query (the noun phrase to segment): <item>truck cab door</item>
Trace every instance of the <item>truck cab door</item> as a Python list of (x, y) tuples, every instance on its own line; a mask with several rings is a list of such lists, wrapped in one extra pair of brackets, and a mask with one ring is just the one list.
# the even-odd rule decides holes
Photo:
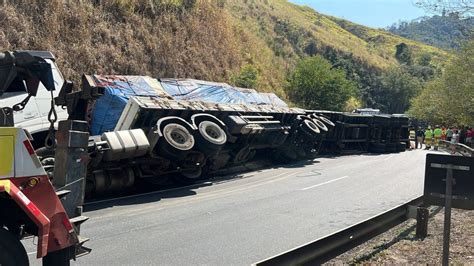
[[(35, 98), (31, 97), (23, 110), (18, 111), (14, 112), (14, 118), (15, 126), (27, 129), (32, 133), (41, 129), (42, 125), (42, 120), (40, 116), (40, 112), (37, 105)], [(25, 86), (10, 86), (8, 90), (1, 96), (0, 101), (0, 107), (11, 107), (20, 102), (24, 100), (28, 95)]]

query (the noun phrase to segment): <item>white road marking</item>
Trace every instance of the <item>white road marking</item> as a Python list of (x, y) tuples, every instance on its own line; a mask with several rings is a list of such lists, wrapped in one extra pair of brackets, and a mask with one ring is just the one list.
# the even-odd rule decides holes
[(395, 155), (391, 155), (383, 159), (385, 161), (390, 159)]
[(308, 187), (301, 189), (303, 191), (318, 187), (328, 184), (344, 179), (350, 177), (348, 176), (345, 176), (338, 178), (328, 181), (318, 184)]
[(37, 254), (36, 253), (36, 251), (32, 252), (28, 252), (27, 254), (28, 256), (33, 255)]

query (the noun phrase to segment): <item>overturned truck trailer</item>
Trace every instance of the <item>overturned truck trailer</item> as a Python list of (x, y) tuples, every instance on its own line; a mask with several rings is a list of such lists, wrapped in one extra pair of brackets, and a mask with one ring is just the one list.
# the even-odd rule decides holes
[(67, 107), (71, 119), (79, 119), (89, 121), (92, 136), (90, 141), (89, 150), (91, 157), (87, 182), (88, 196), (123, 190), (133, 185), (138, 178), (152, 183), (161, 184), (171, 178), (179, 182), (192, 182), (222, 169), (244, 164), (256, 158), (262, 157), (276, 161), (283, 161), (314, 158), (318, 152), (326, 131), (334, 124), (323, 114), (318, 114), (297, 108), (290, 108), (274, 94), (260, 94), (253, 90), (232, 87), (224, 83), (216, 83), (186, 79), (167, 79), (159, 80), (144, 76), (118, 76), (84, 75), (82, 89), (76, 92), (72, 92), (72, 86), (65, 85), (57, 101)]
[(401, 115), (375, 114), (348, 113), (325, 111), (311, 111), (317, 114), (323, 114), (331, 120), (334, 124), (327, 133), (322, 142), (320, 152), (325, 153), (326, 152), (343, 154), (348, 153), (356, 153), (371, 152), (375, 153), (398, 152), (404, 151), (409, 145), (408, 117)]

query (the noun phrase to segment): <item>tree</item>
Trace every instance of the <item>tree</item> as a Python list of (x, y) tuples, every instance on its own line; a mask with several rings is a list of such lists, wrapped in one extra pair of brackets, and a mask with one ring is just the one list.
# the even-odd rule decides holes
[(292, 101), (304, 108), (311, 109), (320, 109), (341, 111), (345, 109), (346, 103), (352, 95), (354, 95), (356, 86), (353, 82), (346, 79), (344, 70), (338, 69), (333, 69), (329, 61), (318, 55), (318, 56), (303, 58), (297, 65), (295, 69), (289, 78), (289, 85), (287, 89), (287, 93)]
[(439, 106), (445, 105), (444, 101), (446, 100), (443, 90), (444, 83), (440, 80), (436, 80), (427, 84), (420, 94), (412, 101), (412, 104), (408, 112), (411, 115), (417, 118), (430, 123), (431, 124), (445, 124), (452, 125), (456, 123), (454, 117), (449, 117), (448, 112), (438, 112)]
[(432, 57), (431, 55), (427, 53), (423, 53), (418, 60), (418, 64), (421, 66), (425, 66), (426, 67), (431, 65)]
[(259, 78), (259, 73), (258, 69), (254, 66), (250, 64), (248, 64), (243, 66), (238, 74), (231, 77), (231, 83), (236, 86), (244, 88), (256, 88)]
[(443, 123), (449, 125), (468, 125), (472, 126), (474, 123), (474, 73), (471, 69), (474, 69), (474, 40), (470, 40), (462, 49), (449, 63), (443, 76), (437, 80), (431, 82), (425, 87), (420, 95), (415, 98), (409, 112), (412, 116), (434, 123)]
[(428, 11), (438, 14), (443, 14), (454, 12), (467, 16), (471, 16), (474, 12), (474, 0), (416, 0), (415, 5), (416, 5)]
[(362, 107), (362, 103), (358, 98), (351, 96), (346, 102), (346, 104), (344, 110), (344, 111), (349, 112), (351, 112), (357, 109)]
[(426, 43), (430, 45), (446, 49), (460, 49), (460, 43), (461, 43), (472, 38), (472, 31), (474, 27), (474, 17), (467, 17), (465, 18), (456, 13), (448, 13), (443, 16), (437, 15), (429, 17), (426, 17), (408, 22), (401, 22), (390, 27), (389, 31), (395, 34), (406, 38), (415, 40)]
[(403, 43), (399, 43), (401, 44), (396, 45), (396, 52), (395, 56), (398, 61), (402, 64), (411, 65), (412, 63), (412, 52), (410, 48), (407, 44)]
[(376, 107), (387, 113), (405, 113), (408, 109), (410, 105), (410, 101), (420, 92), (422, 85), (420, 80), (409, 73), (405, 67), (397, 67), (388, 70), (387, 72), (382, 75), (380, 87), (375, 92), (373, 97), (376, 103)]
[(449, 110), (449, 112), (459, 123), (473, 125), (474, 123), (474, 71), (473, 73), (474, 65), (474, 40), (472, 40), (466, 44), (458, 54), (447, 67), (444, 78), (444, 85), (446, 98), (444, 110)]
[(318, 48), (315, 40), (313, 39), (312, 39), (305, 48), (304, 51), (307, 55), (313, 56), (317, 54)]

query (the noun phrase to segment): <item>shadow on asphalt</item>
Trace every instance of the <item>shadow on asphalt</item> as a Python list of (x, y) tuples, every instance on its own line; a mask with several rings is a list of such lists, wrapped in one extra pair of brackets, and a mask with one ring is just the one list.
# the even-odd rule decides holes
[[(98, 198), (88, 199), (84, 206), (84, 211), (93, 211), (117, 206), (141, 204), (159, 201), (166, 198), (178, 198), (196, 195), (195, 189), (238, 180), (255, 177), (264, 171), (282, 169), (294, 169), (316, 164), (321, 162), (313, 158), (284, 164), (276, 164), (272, 163), (267, 160), (263, 160), (252, 162), (217, 173), (206, 179), (201, 180), (195, 184), (177, 184), (169, 182), (159, 185), (149, 183), (142, 180), (138, 182), (132, 189), (118, 194), (109, 195)], [(345, 154), (326, 154), (317, 156), (321, 159), (335, 159), (348, 156)], [(354, 155), (377, 156), (382, 155), (379, 153), (359, 153)]]
[[(198, 183), (185, 185), (168, 182), (158, 185), (139, 180), (133, 188), (125, 192), (87, 200), (83, 210), (88, 211), (92, 211), (116, 206), (141, 204), (159, 201), (166, 198), (177, 198), (191, 196), (198, 194), (194, 190), (200, 188), (254, 177), (265, 171), (283, 169), (294, 169), (316, 164), (321, 162), (315, 159), (302, 160), (285, 164), (276, 164), (264, 159), (260, 159), (237, 167), (233, 167), (213, 174), (209, 178), (200, 180)], [(347, 156), (347, 154), (330, 154), (326, 153), (317, 157), (321, 159), (336, 159)], [(359, 153), (351, 155), (377, 156), (382, 155), (379, 153)], [(315, 170), (308, 174), (314, 175)]]
[(195, 184), (181, 185), (176, 184), (158, 185), (151, 184), (143, 181), (137, 183), (131, 190), (118, 194), (110, 195), (97, 198), (88, 199), (84, 205), (84, 211), (93, 211), (118, 206), (142, 204), (153, 202), (157, 202), (163, 199), (170, 198), (177, 198), (191, 196), (198, 194), (194, 190), (202, 187), (206, 187), (210, 186), (254, 177), (264, 171), (270, 170), (294, 168), (300, 168), (306, 166), (315, 164), (320, 162), (316, 160), (306, 160), (304, 161), (299, 161), (286, 164), (266, 165), (264, 164), (260, 167), (251, 167), (243, 168), (237, 173), (231, 173), (220, 175), (216, 175)]
[(107, 198), (100, 200), (88, 202), (87, 201), (84, 207), (84, 211), (92, 211), (118, 206), (135, 205), (149, 203), (153, 202), (157, 202), (163, 199), (172, 198), (177, 198), (191, 196), (198, 194), (191, 189), (201, 188), (200, 187), (212, 186), (212, 183), (206, 182), (207, 183), (197, 184), (193, 185), (192, 187), (188, 186), (184, 188), (177, 187), (176, 189), (151, 191), (144, 194), (140, 193), (131, 194), (120, 198)]

